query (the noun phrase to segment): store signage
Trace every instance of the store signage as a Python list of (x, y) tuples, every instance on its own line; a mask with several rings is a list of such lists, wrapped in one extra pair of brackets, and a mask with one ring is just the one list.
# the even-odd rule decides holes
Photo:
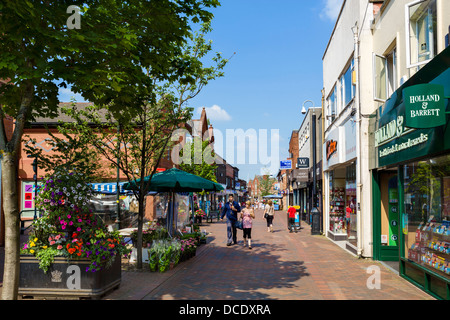
[(421, 84), (419, 85), (411, 86), (403, 90), (403, 96), (405, 104), (405, 126), (412, 128), (431, 128), (445, 125), (446, 121), (445, 107), (444, 86), (437, 84)]
[(286, 170), (284, 169), (288, 170), (292, 169), (292, 161), (290, 160), (283, 160), (285, 161), (280, 161), (280, 169), (282, 170)]
[(403, 116), (398, 116), (396, 119), (391, 121), (377, 130), (374, 135), (375, 139), (375, 147), (382, 145), (396, 138), (401, 136), (404, 132), (403, 124), (404, 120)]
[(297, 161), (297, 168), (309, 168), (309, 158), (298, 158)]
[(309, 171), (306, 169), (298, 169), (294, 170), (294, 175), (293, 177), (295, 181), (300, 182), (307, 182), (309, 179)]
[(337, 152), (337, 141), (331, 140), (330, 140), (326, 142), (326, 155), (328, 161), (332, 155)]

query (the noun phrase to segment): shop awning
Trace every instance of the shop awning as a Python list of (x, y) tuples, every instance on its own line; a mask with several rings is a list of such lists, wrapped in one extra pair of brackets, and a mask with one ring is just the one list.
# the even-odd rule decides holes
[[(93, 189), (95, 192), (104, 193), (116, 193), (117, 188), (117, 184), (116, 182), (113, 182), (109, 183), (93, 183), (91, 184)], [(123, 185), (127, 182), (119, 182), (119, 192), (122, 193), (126, 192), (127, 191), (123, 190)]]

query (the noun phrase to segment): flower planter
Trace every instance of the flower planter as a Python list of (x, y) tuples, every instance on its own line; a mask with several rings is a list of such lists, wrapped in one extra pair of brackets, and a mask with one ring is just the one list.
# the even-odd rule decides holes
[(50, 267), (46, 274), (39, 267), (39, 260), (32, 255), (21, 255), (20, 260), (20, 274), (18, 294), (24, 298), (50, 297), (64, 299), (99, 299), (108, 292), (119, 287), (121, 282), (121, 261), (120, 257), (116, 257), (110, 267), (95, 272), (85, 271), (90, 264), (90, 260), (86, 259), (72, 260), (62, 257), (55, 257), (54, 263)]

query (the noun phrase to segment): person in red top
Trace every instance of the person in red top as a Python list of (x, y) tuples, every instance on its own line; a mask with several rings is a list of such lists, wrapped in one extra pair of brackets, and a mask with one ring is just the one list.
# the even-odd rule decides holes
[[(291, 234), (295, 228), (295, 221), (296, 209), (294, 207), (290, 206), (288, 209), (288, 227), (290, 231)], [(298, 231), (296, 230), (295, 230), (296, 232)]]

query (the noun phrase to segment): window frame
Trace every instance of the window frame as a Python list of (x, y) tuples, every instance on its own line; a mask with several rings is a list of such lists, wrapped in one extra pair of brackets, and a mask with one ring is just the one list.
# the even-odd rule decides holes
[[(373, 99), (376, 101), (385, 102), (388, 98), (388, 60), (386, 56), (374, 53), (373, 54), (373, 73), (374, 77), (373, 90)], [(377, 92), (378, 86), (377, 86), (379, 75), (377, 72), (376, 63), (376, 58), (380, 58), (383, 59), (384, 63), (384, 67), (386, 76), (385, 77), (385, 85), (384, 83), (386, 98), (384, 99), (377, 96)]]
[[(437, 36), (437, 30), (433, 30), (433, 33), (429, 40), (429, 45), (430, 55), (429, 59), (423, 61), (412, 63), (412, 57), (411, 48), (412, 44), (411, 39), (411, 34), (410, 30), (411, 26), (410, 15), (410, 8), (424, 2), (429, 2), (430, 5), (434, 2), (436, 4), (436, 0), (418, 0), (405, 4), (405, 27), (406, 37), (405, 35), (406, 43), (406, 65), (408, 69), (416, 68), (428, 63), (430, 61), (436, 56), (436, 52), (434, 52), (435, 39)], [(417, 61), (419, 57), (419, 54), (417, 54)], [(427, 7), (430, 9), (431, 5)]]

